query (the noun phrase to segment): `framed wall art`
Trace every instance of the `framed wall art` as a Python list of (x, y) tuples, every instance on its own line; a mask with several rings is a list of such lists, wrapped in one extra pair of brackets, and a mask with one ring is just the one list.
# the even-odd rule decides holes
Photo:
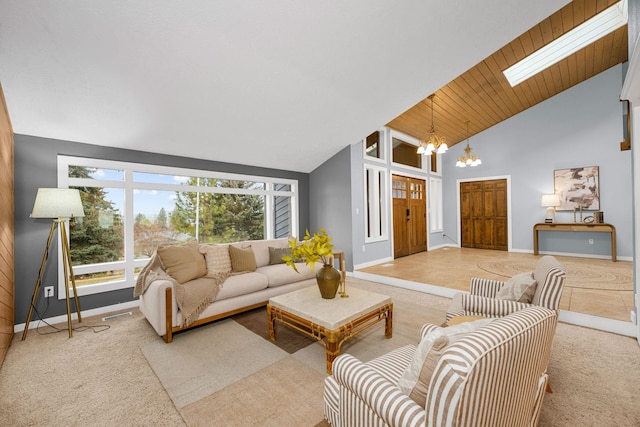
[(599, 167), (596, 166), (554, 170), (554, 186), (555, 192), (560, 198), (561, 205), (555, 209), (559, 211), (571, 211), (580, 209), (596, 211), (600, 210), (599, 175)]

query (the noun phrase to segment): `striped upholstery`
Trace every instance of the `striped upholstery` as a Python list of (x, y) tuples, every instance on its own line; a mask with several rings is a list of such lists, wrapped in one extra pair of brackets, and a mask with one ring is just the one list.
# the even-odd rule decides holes
[[(469, 316), (501, 317), (530, 306), (537, 305), (553, 310), (557, 313), (564, 285), (566, 274), (564, 266), (553, 257), (546, 255), (539, 260), (534, 274), (538, 283), (535, 295), (531, 304), (495, 299), (495, 296), (505, 282), (490, 279), (472, 278), (470, 284), (470, 292), (455, 295), (451, 305), (448, 309), (446, 315), (447, 322), (453, 317), (462, 315)], [(544, 276), (542, 281), (539, 276)]]
[[(400, 391), (395, 382), (381, 375), (382, 369), (397, 372), (401, 369), (393, 364), (400, 364), (403, 370), (410, 363), (414, 346), (406, 346), (365, 364), (348, 354), (340, 355), (333, 363), (333, 376), (325, 380), (325, 417), (333, 427), (373, 426), (537, 426), (548, 379), (546, 372), (558, 317), (554, 311), (541, 307), (532, 306), (503, 317), (457, 341), (447, 348), (437, 365), (431, 380), (424, 410)], [(436, 328), (431, 325), (423, 327), (423, 331)]]
[(470, 291), (472, 294), (487, 297), (494, 298), (498, 292), (505, 282), (496, 280), (480, 278), (471, 278), (470, 285)]
[[(407, 345), (390, 352), (370, 361), (365, 364), (373, 369), (392, 384), (396, 384), (413, 358), (416, 347), (412, 345)], [(340, 425), (339, 418), (339, 401), (340, 389), (338, 384), (333, 376), (325, 377), (324, 400), (324, 409), (325, 417), (333, 427)], [(335, 360), (333, 367), (335, 371)]]

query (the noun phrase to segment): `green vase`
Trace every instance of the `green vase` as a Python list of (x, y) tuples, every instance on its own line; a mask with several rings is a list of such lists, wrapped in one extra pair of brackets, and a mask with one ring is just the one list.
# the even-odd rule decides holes
[(322, 298), (327, 299), (333, 299), (337, 292), (340, 282), (341, 276), (340, 272), (333, 267), (329, 265), (325, 265), (319, 269), (316, 274), (316, 278), (317, 282)]

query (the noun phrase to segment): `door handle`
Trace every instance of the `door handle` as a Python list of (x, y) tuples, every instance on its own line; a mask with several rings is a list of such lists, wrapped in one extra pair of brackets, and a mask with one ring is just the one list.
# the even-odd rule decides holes
[(406, 220), (409, 221), (410, 221), (410, 209), (406, 209)]

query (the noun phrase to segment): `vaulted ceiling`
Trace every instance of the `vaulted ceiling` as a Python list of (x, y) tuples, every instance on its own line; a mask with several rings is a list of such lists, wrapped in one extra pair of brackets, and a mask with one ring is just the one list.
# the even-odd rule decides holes
[(529, 82), (510, 90), (499, 71), (613, 2), (577, 0), (554, 16), (569, 0), (487, 0), (480, 2), (405, 1), (369, 0), (302, 2), (293, 0), (191, 1), (159, 0), (111, 1), (0, 1), (0, 78), (15, 133), (20, 134), (308, 173), (342, 149), (386, 124), (421, 138), (429, 127), (429, 109), (421, 100), (436, 92), (435, 128), (454, 143), (464, 138), (464, 124), (468, 119), (473, 133), (500, 121), (626, 58), (626, 38), (622, 31)]
[[(445, 137), (449, 147), (467, 139), (465, 122), (469, 121), (469, 136), (474, 135), (616, 65), (628, 60), (627, 25), (619, 29), (518, 85), (512, 88), (502, 72), (509, 67), (620, 0), (575, 0), (542, 21), (474, 66), (434, 92), (433, 108), (434, 124), (437, 135)], [(389, 122), (387, 126), (423, 140), (428, 136), (431, 125), (431, 100), (425, 98), (414, 106)]]

